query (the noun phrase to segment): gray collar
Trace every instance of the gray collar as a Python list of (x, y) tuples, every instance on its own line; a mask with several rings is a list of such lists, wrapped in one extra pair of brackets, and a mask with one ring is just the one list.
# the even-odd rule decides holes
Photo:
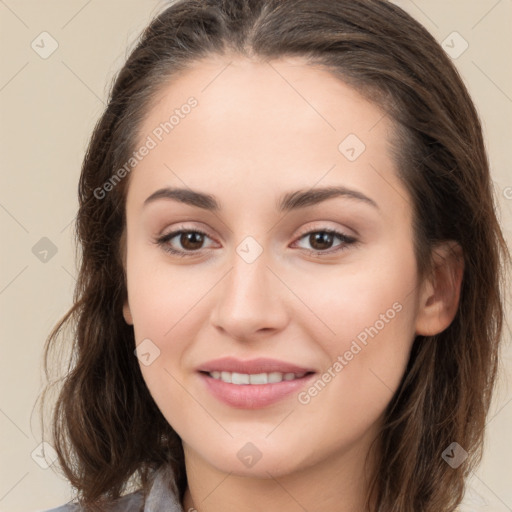
[(179, 495), (176, 484), (174, 473), (170, 465), (164, 465), (155, 474), (153, 483), (147, 496), (144, 507), (144, 512), (184, 512), (181, 504), (179, 500)]

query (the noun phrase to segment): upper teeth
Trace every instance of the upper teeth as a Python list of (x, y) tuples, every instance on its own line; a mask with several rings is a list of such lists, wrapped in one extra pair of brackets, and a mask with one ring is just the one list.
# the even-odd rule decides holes
[(291, 380), (303, 377), (305, 373), (300, 374), (275, 372), (254, 374), (247, 374), (232, 372), (220, 371), (213, 371), (208, 374), (215, 379), (219, 379), (226, 383), (239, 384), (257, 384), (278, 383), (284, 380)]

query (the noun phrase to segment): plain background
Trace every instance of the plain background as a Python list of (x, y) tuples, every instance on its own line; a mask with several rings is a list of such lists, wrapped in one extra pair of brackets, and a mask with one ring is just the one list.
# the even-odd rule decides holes
[[(35, 402), (43, 383), (41, 358), (44, 341), (54, 324), (70, 308), (76, 273), (73, 234), (73, 221), (77, 206), (77, 185), (81, 163), (89, 136), (103, 109), (112, 78), (123, 63), (134, 42), (151, 18), (164, 7), (165, 2), (153, 0), (0, 0), (1, 34), (0, 38), (1, 66), (0, 90), (1, 126), (0, 156), (1, 160), (0, 221), (2, 229), (0, 291), (2, 357), (0, 361), (1, 388), (0, 395), (0, 510), (14, 512), (41, 510), (62, 504), (71, 498), (71, 488), (51, 467), (45, 469), (40, 453), (41, 434)], [(512, 0), (395, 0), (454, 54), (469, 46), (454, 61), (468, 87), (482, 118), (503, 229), (510, 244), (512, 229), (511, 123), (512, 119), (511, 25)], [(512, 397), (510, 378), (512, 367), (510, 336), (507, 330), (499, 386), (489, 420), (485, 456), (482, 464), (472, 478), (466, 511), (512, 511), (511, 461)], [(45, 60), (30, 46), (45, 37), (45, 52), (50, 48), (48, 36), (39, 36), (47, 31), (58, 44), (56, 51)], [(46, 263), (34, 254), (39, 246), (50, 248)], [(511, 308), (507, 305), (509, 322)]]

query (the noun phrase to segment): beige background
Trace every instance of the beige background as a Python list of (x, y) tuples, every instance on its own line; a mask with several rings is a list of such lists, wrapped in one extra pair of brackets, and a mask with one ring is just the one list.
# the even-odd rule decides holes
[[(41, 441), (38, 417), (33, 408), (42, 384), (41, 355), (44, 340), (55, 322), (70, 307), (76, 272), (73, 250), (72, 223), (77, 206), (77, 180), (87, 140), (102, 110), (112, 77), (122, 64), (132, 43), (152, 16), (163, 8), (165, 2), (153, 0), (0, 0), (1, 32), (0, 46), (1, 58), (0, 98), (1, 118), (1, 151), (0, 221), (2, 229), (0, 291), (2, 357), (0, 361), (1, 388), (0, 395), (0, 511), (36, 511), (62, 504), (71, 496), (69, 486), (51, 469), (43, 469), (37, 451)], [(512, 116), (511, 30), (512, 0), (413, 0), (396, 0), (398, 4), (412, 14), (441, 42), (445, 40), (458, 50), (463, 41), (450, 33), (458, 32), (470, 46), (455, 61), (482, 116), (503, 227), (510, 242), (512, 230), (511, 120)], [(474, 512), (482, 510), (497, 512), (512, 510), (511, 462), (512, 394), (510, 384), (512, 353), (507, 333), (499, 389), (489, 421), (485, 458), (479, 470), (473, 475), (468, 503), (462, 510)], [(44, 30), (58, 42), (58, 49), (45, 60), (30, 46)], [(44, 263), (33, 254), (32, 247), (45, 236), (56, 246), (57, 252)]]

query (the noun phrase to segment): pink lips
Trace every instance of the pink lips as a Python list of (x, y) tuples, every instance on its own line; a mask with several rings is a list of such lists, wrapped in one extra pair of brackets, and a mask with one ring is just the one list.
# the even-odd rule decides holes
[(213, 371), (224, 371), (251, 374), (275, 372), (300, 374), (301, 373), (314, 372), (315, 370), (311, 368), (303, 367), (293, 364), (273, 359), (265, 358), (259, 358), (245, 361), (236, 359), (231, 357), (225, 357), (206, 362), (199, 367), (198, 371), (212, 372)]
[[(207, 362), (198, 368), (199, 375), (208, 390), (220, 401), (230, 406), (243, 409), (257, 409), (265, 407), (277, 402), (297, 392), (307, 384), (313, 377), (315, 372), (313, 369), (273, 359), (261, 358), (244, 361), (229, 357), (225, 357)], [(303, 374), (305, 376), (291, 380), (284, 380), (278, 383), (258, 384), (235, 384), (224, 382), (219, 379), (215, 379), (206, 372), (223, 371), (247, 374), (268, 373), (273, 372)]]

